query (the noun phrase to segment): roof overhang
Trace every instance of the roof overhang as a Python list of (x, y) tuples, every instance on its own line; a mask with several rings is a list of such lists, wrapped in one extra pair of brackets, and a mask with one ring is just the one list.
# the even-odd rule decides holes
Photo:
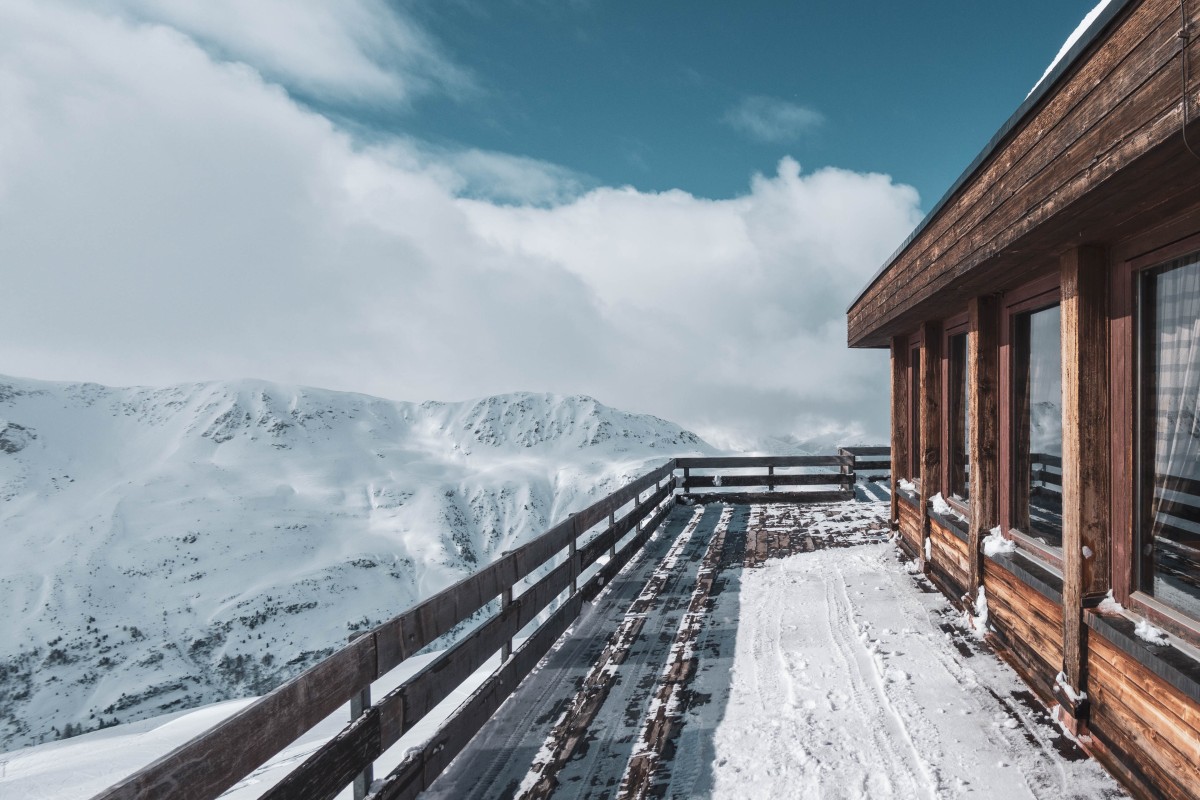
[[(937, 319), (963, 311), (968, 297), (1007, 289), (1057, 267), (1057, 255), (1074, 244), (1103, 242), (1146, 221), (1138, 186), (1153, 177), (1152, 210), (1160, 215), (1174, 203), (1182, 207), (1196, 199), (1200, 164), (1188, 164), (1177, 134), (1181, 126), (1179, 9), (1164, 10), (1169, 4), (1128, 0), (1112, 0), (874, 277), (848, 309), (848, 344), (857, 347), (887, 347), (891, 336), (907, 332), (924, 319)], [(1200, 37), (1194, 37), (1189, 50), (1195, 61)]]

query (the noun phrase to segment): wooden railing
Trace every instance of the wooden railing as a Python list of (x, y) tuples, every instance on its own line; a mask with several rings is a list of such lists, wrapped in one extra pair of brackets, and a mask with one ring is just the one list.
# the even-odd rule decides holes
[[(97, 800), (171, 797), (183, 800), (213, 800), (348, 702), (353, 721), (262, 796), (276, 800), (332, 798), (352, 783), (359, 799), (370, 789), (374, 762), (498, 652), (502, 662), (422, 747), (416, 748), (373, 789), (372, 799), (410, 798), (429, 786), (548, 651), (589, 602), (644, 545), (675, 503), (699, 496), (693, 489), (708, 489), (703, 496), (714, 500), (724, 487), (766, 487), (766, 493), (720, 493), (726, 502), (814, 502), (853, 499), (857, 457), (885, 454), (888, 448), (847, 448), (836, 456), (674, 458), (450, 587), (354, 639), (337, 652), (205, 732), (96, 796)], [(468, 633), (392, 691), (372, 703), (370, 684), (482, 612), (491, 612)], [(776, 473), (775, 469), (837, 467), (837, 472)], [(780, 486), (835, 486), (834, 490), (778, 492)], [(766, 467), (766, 474), (721, 474)], [(514, 637), (536, 625), (514, 650)]]
[[(169, 797), (184, 800), (212, 800), (351, 700), (362, 714), (263, 796), (270, 798), (331, 798), (361, 775), (386, 750), (498, 651), (508, 658), (433, 736), (386, 777), (376, 797), (410, 798), (432, 781), (563, 633), (587, 602), (643, 545), (674, 503), (675, 461), (671, 460), (452, 586), (372, 630), (226, 720), (100, 794), (104, 800)], [(500, 609), (404, 683), (373, 704), (361, 702), (370, 684), (498, 599)], [(557, 600), (559, 604), (516, 650), (511, 649), (512, 639)], [(514, 596), (514, 586), (543, 566), (550, 570), (521, 594)], [(606, 553), (610, 556), (582, 586), (579, 577)], [(598, 534), (588, 535), (599, 524), (606, 524)]]
[[(839, 455), (694, 457), (676, 459), (677, 467), (683, 471), (681, 486), (685, 499), (703, 500), (722, 499), (732, 502), (821, 502), (853, 499), (855, 483), (861, 470), (874, 473), (863, 478), (874, 480), (884, 479), (890, 470), (890, 447), (854, 447), (839, 449)], [(767, 471), (746, 474), (746, 470), (763, 468)], [(780, 487), (787, 487), (793, 491), (778, 492)], [(819, 487), (800, 491), (794, 487)], [(835, 468), (822, 471), (817, 468)], [(791, 472), (778, 472), (782, 468)]]

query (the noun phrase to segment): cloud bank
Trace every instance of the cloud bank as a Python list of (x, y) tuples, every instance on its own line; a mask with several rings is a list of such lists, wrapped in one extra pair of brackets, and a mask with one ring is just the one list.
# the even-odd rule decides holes
[[(298, 101), (277, 82), (279, 72), (332, 89), (370, 66), (370, 48), (345, 29), (319, 35), (360, 54), (358, 59), (334, 53), (305, 74), (287, 56), (252, 58), (255, 47), (291, 54), (288, 43), (223, 44), (217, 53), (198, 23), (148, 22), (124, 8), (97, 11), (70, 3), (13, 1), (0, 9), (0, 373), (42, 378), (149, 384), (247, 376), (411, 399), (456, 399), (514, 390), (588, 393), (618, 407), (660, 414), (727, 442), (768, 433), (882, 438), (886, 430), (886, 356), (845, 350), (843, 307), (920, 217), (916, 192), (883, 176), (827, 169), (805, 174), (790, 158), (772, 175), (753, 175), (745, 195), (728, 201), (610, 187), (593, 188), (565, 169), (517, 155), (439, 150), (402, 138), (366, 145)], [(374, 85), (405, 93), (409, 74), (391, 62)]]

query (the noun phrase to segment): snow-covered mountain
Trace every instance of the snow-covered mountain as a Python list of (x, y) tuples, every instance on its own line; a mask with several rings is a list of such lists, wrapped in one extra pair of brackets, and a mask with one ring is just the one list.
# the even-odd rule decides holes
[(0, 750), (268, 689), (332, 651), (353, 631), (391, 616), (674, 454), (713, 452), (700, 438), (662, 419), (617, 411), (587, 397), (517, 393), (461, 403), (412, 403), (255, 381), (121, 389), (0, 377), (0, 670)]

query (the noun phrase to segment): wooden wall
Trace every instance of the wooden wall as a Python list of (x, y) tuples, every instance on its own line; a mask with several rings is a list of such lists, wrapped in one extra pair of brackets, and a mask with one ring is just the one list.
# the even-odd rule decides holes
[(930, 522), (931, 558), (927, 568), (931, 576), (951, 599), (958, 599), (968, 592), (970, 576), (970, 566), (967, 534), (952, 522), (931, 514)]
[(910, 555), (915, 557), (922, 552), (923, 544), (921, 509), (919, 498), (914, 495), (909, 495), (901, 491), (896, 493), (898, 501), (900, 542), (905, 547)]
[[(1152, 664), (1158, 657), (1127, 630), (1121, 631), (1123, 620), (1106, 620), (1090, 614), (1087, 668), (1091, 701), (1089, 732), (1100, 746), (1091, 748), (1102, 762), (1145, 795), (1182, 800), (1200, 795), (1200, 702), (1146, 666), (1144, 660)], [(1176, 683), (1188, 686), (1188, 676), (1177, 675)], [(1200, 690), (1200, 683), (1190, 680), (1193, 694)]]
[(1063, 613), (1060, 595), (1055, 596), (1053, 587), (1046, 579), (1043, 586), (1036, 588), (1030, 585), (1029, 576), (1016, 574), (1024, 571), (1019, 561), (1012, 557), (1005, 559), (987, 559), (984, 564), (983, 585), (987, 599), (989, 622), (996, 630), (1022, 676), (1048, 705), (1053, 703), (1055, 677), (1061, 668), (1063, 657)]

